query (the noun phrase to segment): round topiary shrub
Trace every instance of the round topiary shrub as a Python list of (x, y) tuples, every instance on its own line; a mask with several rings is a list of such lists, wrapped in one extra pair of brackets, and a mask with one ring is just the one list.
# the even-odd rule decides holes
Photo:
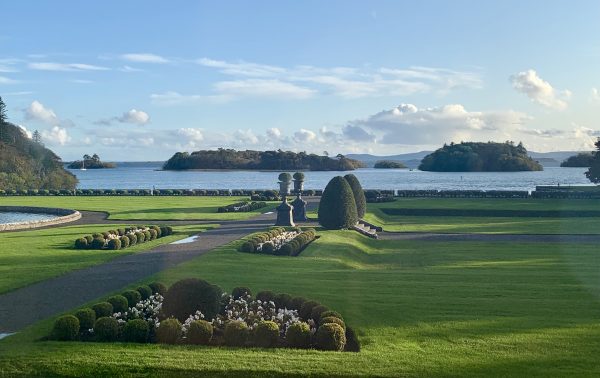
[(335, 317), (343, 321), (345, 321), (344, 320), (340, 313), (330, 310), (321, 313), (321, 318), (330, 317)]
[(137, 238), (137, 243), (140, 244), (145, 242), (146, 241), (145, 234), (141, 232), (136, 232), (135, 235)]
[(74, 316), (78, 319), (81, 331), (92, 329), (95, 323), (96, 319), (96, 313), (93, 309), (89, 308), (84, 308), (76, 311)]
[(141, 301), (142, 297), (140, 293), (136, 290), (128, 290), (124, 292), (121, 295), (127, 299), (128, 307), (135, 307), (136, 304)]
[(128, 302), (127, 298), (121, 295), (116, 295), (107, 299), (107, 303), (108, 302), (113, 306), (113, 310), (115, 313), (120, 312), (124, 312), (128, 310)]
[(110, 232), (106, 231), (107, 232), (102, 232), (101, 234), (104, 239), (108, 239), (111, 234)]
[(53, 339), (63, 341), (72, 341), (77, 339), (79, 334), (80, 329), (80, 325), (79, 321), (77, 317), (72, 315), (65, 315), (60, 317), (55, 321), (51, 335)]
[(246, 287), (235, 287), (232, 291), (232, 297), (237, 300), (238, 299), (243, 298), (241, 297), (246, 298), (247, 296), (251, 296), (252, 294), (250, 289)]
[(275, 251), (277, 252), (276, 254), (280, 256), (292, 256), (294, 253), (294, 249), (291, 243), (287, 243), (283, 245), (282, 245), (279, 250)]
[(212, 319), (220, 310), (221, 289), (217, 286), (211, 284), (203, 280), (194, 278), (179, 281), (172, 285), (165, 294), (163, 303), (162, 310), (166, 316), (171, 316), (183, 321), (198, 310), (202, 312), (207, 319)]
[(229, 346), (244, 346), (248, 340), (249, 331), (248, 327), (245, 322), (241, 321), (234, 320), (227, 323), (224, 332), (224, 336), (225, 344)]
[(149, 232), (150, 236), (150, 240), (154, 240), (157, 239), (158, 235), (157, 231), (153, 229), (148, 230), (150, 231), (146, 231)]
[(129, 240), (129, 245), (132, 246), (136, 245), (137, 243), (137, 238), (136, 234), (127, 234), (126, 236)]
[(75, 242), (75, 248), (78, 249), (87, 249), (88, 247), (88, 243), (87, 239), (82, 237), (82, 238), (77, 239)]
[(119, 331), (118, 323), (116, 319), (112, 317), (104, 317), (97, 319), (97, 320), (94, 326), (94, 334), (97, 341), (103, 341), (107, 342), (114, 341), (117, 339)]
[(300, 180), (298, 181), (304, 180), (305, 176), (303, 172), (296, 172), (293, 174), (293, 178), (296, 180)]
[(146, 230), (147, 231), (143, 231), (144, 237), (145, 237), (145, 241), (149, 241), (153, 240), (151, 236), (151, 235), (150, 231)]
[(187, 335), (187, 339), (190, 344), (201, 345), (208, 345), (213, 335), (213, 328), (212, 324), (204, 320), (196, 320), (190, 324)]
[(141, 319), (134, 319), (128, 321), (125, 325), (123, 329), (123, 339), (127, 342), (144, 343), (147, 341), (149, 333), (149, 325), (145, 320)]
[(353, 193), (354, 198), (357, 210), (358, 218), (363, 218), (365, 214), (366, 210), (366, 201), (365, 194), (361, 185), (357, 177), (353, 174), (348, 174), (343, 177), (348, 183)]
[(317, 302), (311, 300), (303, 303), (298, 312), (298, 314), (302, 319), (306, 320), (311, 319), (311, 314), (313, 307), (319, 306), (321, 304)]
[(121, 243), (120, 239), (110, 239), (107, 244), (107, 248), (110, 250), (117, 250), (121, 249)]
[(101, 249), (104, 247), (105, 243), (105, 239), (101, 237), (97, 237), (93, 239), (91, 243), (91, 248), (94, 249)]
[(318, 324), (321, 325), (329, 323), (334, 323), (340, 325), (344, 330), (345, 331), (346, 330), (346, 326), (344, 321), (336, 317), (335, 317), (329, 316), (331, 317), (321, 317)]
[(95, 313), (96, 319), (103, 317), (107, 317), (112, 315), (114, 313), (112, 304), (108, 302), (101, 302), (93, 305), (92, 308), (93, 309)]
[(156, 237), (159, 238), (163, 236), (162, 233), (161, 228), (155, 225), (151, 226), (150, 227), (150, 228), (155, 230), (157, 234)]
[(121, 248), (125, 248), (129, 247), (130, 243), (130, 239), (126, 236), (121, 236), (120, 238), (121, 244)]
[(182, 332), (181, 324), (178, 319), (170, 318), (169, 319), (163, 320), (156, 331), (156, 336), (157, 342), (167, 344), (174, 344), (178, 342), (181, 336)]
[(295, 322), (289, 326), (286, 332), (285, 338), (288, 345), (293, 348), (309, 348), (311, 343), (311, 336), (310, 327), (307, 323), (303, 322)]
[(265, 254), (274, 254), (274, 246), (271, 242), (267, 242), (262, 245), (262, 253)]
[(119, 236), (123, 236), (125, 234), (125, 230), (123, 228), (119, 228), (118, 227), (117, 232)]
[(247, 241), (243, 243), (242, 244), (240, 247), (240, 251), (242, 252), (251, 253), (255, 252), (256, 247), (254, 242), (249, 241)]
[(164, 295), (167, 291), (167, 289), (165, 285), (159, 282), (153, 282), (148, 285), (151, 289), (153, 294), (157, 294)]
[(350, 228), (356, 224), (358, 220), (357, 210), (353, 192), (348, 183), (342, 176), (336, 176), (330, 180), (325, 189), (321, 198), (318, 211), (318, 219), (320, 224), (327, 229), (345, 229)]
[(303, 303), (307, 301), (307, 299), (303, 297), (293, 297), (290, 303), (290, 309), (298, 310), (299, 311), (300, 310)]
[(289, 173), (285, 172), (280, 174), (279, 174), (278, 178), (280, 182), (290, 182), (292, 178), (292, 177)]
[(281, 294), (277, 294), (274, 298), (274, 301), (277, 308), (284, 308), (291, 309), (291, 303), (292, 299), (291, 295), (284, 293), (279, 293)]
[(257, 292), (256, 299), (261, 301), (264, 302), (274, 301), (275, 295), (275, 293), (271, 291), (262, 291), (258, 293)]
[(254, 345), (263, 348), (269, 348), (274, 347), (278, 344), (279, 338), (279, 327), (276, 322), (270, 321), (260, 321), (254, 330)]
[(361, 348), (360, 342), (355, 332), (352, 328), (348, 327), (346, 327), (345, 335), (346, 337), (346, 344), (344, 349), (345, 351), (354, 352), (360, 352)]
[(321, 313), (322, 313), (329, 310), (329, 308), (323, 305), (319, 305), (312, 308), (310, 317), (314, 320), (316, 324), (320, 324), (319, 323), (321, 317)]
[(141, 300), (145, 300), (149, 298), (152, 294), (153, 293), (151, 288), (147, 285), (143, 285), (136, 288), (136, 290), (141, 296)]
[(337, 351), (341, 351), (344, 349), (346, 342), (346, 338), (344, 329), (340, 325), (332, 323), (327, 323), (319, 327), (316, 334), (316, 342), (315, 344), (318, 349), (324, 350)]
[(93, 237), (91, 235), (87, 235), (83, 238), (85, 238), (88, 244), (88, 248), (89, 246), (93, 240)]
[(166, 226), (167, 235), (172, 235), (173, 233), (173, 228), (170, 226)]

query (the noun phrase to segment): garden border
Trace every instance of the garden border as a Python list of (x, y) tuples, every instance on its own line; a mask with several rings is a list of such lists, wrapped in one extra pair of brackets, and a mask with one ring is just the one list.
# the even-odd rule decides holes
[(0, 231), (8, 231), (28, 229), (55, 225), (72, 222), (78, 220), (82, 217), (79, 211), (69, 209), (53, 208), (42, 207), (20, 206), (0, 206), (0, 211), (13, 212), (38, 213), (57, 215), (57, 217), (52, 219), (40, 220), (23, 222), (19, 222), (0, 224)]

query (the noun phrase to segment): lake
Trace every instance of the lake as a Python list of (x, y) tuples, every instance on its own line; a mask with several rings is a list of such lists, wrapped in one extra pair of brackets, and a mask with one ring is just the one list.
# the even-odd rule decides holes
[[(324, 172), (305, 172), (305, 189), (323, 189), (329, 180), (334, 176), (352, 173), (358, 177), (364, 188), (375, 189), (425, 190), (534, 190), (537, 185), (590, 185), (584, 174), (587, 168), (572, 168), (546, 167), (544, 171), (532, 172), (488, 172), (442, 173), (403, 169), (378, 169), (368, 168), (347, 172), (332, 171)], [(159, 163), (146, 163), (144, 164), (124, 164), (113, 169), (81, 170), (69, 170), (79, 178), (79, 189), (150, 189), (154, 186), (158, 189), (276, 189), (278, 172), (252, 171), (161, 171)]]

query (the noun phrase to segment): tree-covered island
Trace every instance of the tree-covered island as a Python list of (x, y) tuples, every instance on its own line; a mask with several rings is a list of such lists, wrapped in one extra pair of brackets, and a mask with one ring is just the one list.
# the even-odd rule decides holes
[(564, 161), (559, 165), (562, 167), (590, 167), (594, 159), (593, 153), (589, 152), (584, 152), (573, 156), (571, 156)]
[(83, 160), (74, 161), (68, 165), (68, 168), (73, 169), (83, 169), (81, 168), (90, 169), (115, 168), (117, 166), (113, 163), (108, 163), (102, 162), (97, 154), (89, 155), (87, 154), (83, 156)]
[(379, 160), (374, 164), (374, 168), (381, 169), (396, 169), (407, 168), (404, 164), (398, 161), (388, 160)]

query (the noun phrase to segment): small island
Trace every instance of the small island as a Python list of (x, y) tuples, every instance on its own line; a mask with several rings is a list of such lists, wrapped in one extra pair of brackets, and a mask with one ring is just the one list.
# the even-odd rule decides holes
[(83, 156), (83, 160), (74, 161), (67, 166), (67, 168), (72, 169), (97, 169), (114, 168), (117, 166), (113, 163), (108, 163), (102, 162), (97, 154), (93, 154), (92, 156), (86, 154)]
[(379, 160), (381, 161), (377, 161), (374, 165), (374, 168), (379, 169), (398, 169), (407, 168), (404, 164), (398, 161), (386, 160)]
[(467, 142), (462, 142), (458, 144), (445, 145), (441, 148), (426, 156), (425, 156), (418, 168), (423, 171), (446, 172), (504, 172), (527, 171), (540, 171), (544, 169), (539, 163), (528, 156), (527, 151), (521, 142), (515, 146), (513, 142), (500, 143), (490, 142), (485, 143)]
[(591, 166), (594, 159), (594, 155), (590, 152), (584, 152), (570, 157), (564, 161), (559, 165), (562, 167), (582, 167), (586, 168)]
[(164, 165), (163, 170), (207, 170), (211, 169), (220, 170), (279, 170), (283, 171), (296, 170), (323, 171), (346, 171), (366, 167), (362, 162), (339, 155), (334, 158), (301, 152), (297, 153), (290, 151), (258, 151), (250, 150), (240, 151), (220, 148), (216, 150), (203, 150), (190, 153), (186, 152), (176, 152)]

